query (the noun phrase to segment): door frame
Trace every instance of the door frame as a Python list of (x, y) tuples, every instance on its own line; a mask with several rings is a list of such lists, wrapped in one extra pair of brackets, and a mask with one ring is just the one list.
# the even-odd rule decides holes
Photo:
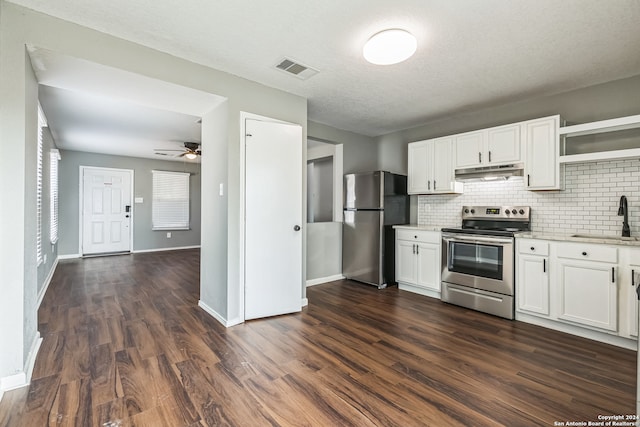
[(130, 176), (130, 192), (132, 205), (130, 224), (129, 249), (129, 253), (133, 252), (134, 219), (133, 199), (134, 199), (134, 169), (125, 169), (94, 166), (89, 166), (79, 165), (79, 204), (78, 208), (79, 216), (78, 215), (79, 238), (78, 242), (79, 256), (84, 257), (83, 239), (84, 225), (83, 209), (84, 203), (84, 173), (86, 169), (105, 170), (124, 172), (128, 172)]
[[(302, 160), (300, 166), (302, 170), (302, 186), (303, 190), (302, 199), (302, 216), (301, 220), (304, 224), (306, 216), (306, 144), (304, 143), (306, 139), (303, 125), (296, 123), (284, 121), (251, 113), (240, 111), (240, 183), (239, 187), (240, 205), (239, 213), (240, 218), (239, 243), (239, 276), (238, 285), (239, 289), (237, 305), (238, 313), (238, 317), (231, 319), (227, 319), (227, 327), (245, 322), (245, 260), (246, 202), (246, 144), (247, 140), (246, 131), (246, 119), (300, 126), (303, 128), (302, 141)], [(306, 306), (307, 302), (303, 280), (306, 274), (305, 258), (306, 256), (306, 226), (302, 230), (302, 271), (301, 284), (303, 295), (302, 306)], [(234, 303), (229, 300), (228, 304)]]

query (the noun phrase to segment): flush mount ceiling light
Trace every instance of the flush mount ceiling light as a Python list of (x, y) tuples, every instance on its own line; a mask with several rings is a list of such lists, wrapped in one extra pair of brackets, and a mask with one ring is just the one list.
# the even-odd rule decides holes
[(197, 154), (192, 152), (189, 152), (185, 154), (185, 157), (188, 159), (193, 160), (197, 158)]
[(388, 29), (375, 34), (368, 40), (363, 49), (363, 55), (368, 62), (378, 65), (389, 65), (399, 63), (406, 60), (414, 54), (417, 48), (417, 42), (415, 37), (410, 33), (404, 30), (398, 29)]

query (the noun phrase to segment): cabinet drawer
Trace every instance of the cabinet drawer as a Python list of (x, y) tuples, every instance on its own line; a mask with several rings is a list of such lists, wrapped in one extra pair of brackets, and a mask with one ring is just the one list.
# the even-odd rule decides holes
[(401, 229), (396, 229), (396, 236), (397, 240), (408, 240), (417, 242), (432, 243), (440, 243), (441, 237), (440, 232), (436, 231), (413, 230)]
[(617, 263), (617, 248), (600, 245), (573, 243), (559, 243), (557, 246), (557, 256), (560, 258), (564, 258), (584, 260), (606, 262), (613, 263)]
[(518, 252), (522, 254), (527, 254), (545, 256), (549, 256), (549, 243), (545, 241), (536, 240), (528, 239), (519, 239)]

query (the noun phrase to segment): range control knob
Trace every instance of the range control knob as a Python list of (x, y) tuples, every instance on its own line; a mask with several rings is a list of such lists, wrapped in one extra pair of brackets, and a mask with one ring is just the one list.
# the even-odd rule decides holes
[(512, 214), (516, 215), (514, 214), (517, 214), (517, 210), (516, 209), (512, 209), (511, 213), (512, 211)]
[(519, 212), (519, 214), (524, 215), (525, 211), (522, 209), (520, 209)]
[(505, 212), (505, 214), (509, 215), (511, 212), (510, 210), (506, 209)]
[(475, 209), (471, 209), (471, 213), (474, 214), (475, 213)]
[(464, 209), (464, 213), (468, 214), (469, 213), (469, 209)]

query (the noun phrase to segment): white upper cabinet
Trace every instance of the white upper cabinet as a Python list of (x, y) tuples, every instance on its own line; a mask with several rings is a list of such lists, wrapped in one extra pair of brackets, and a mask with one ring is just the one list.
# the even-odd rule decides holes
[(521, 161), (521, 130), (522, 128), (520, 124), (509, 125), (492, 128), (488, 130), (487, 145), (487, 157), (488, 165), (499, 164), (507, 164)]
[(455, 136), (456, 169), (461, 169), (479, 167), (486, 167), (521, 162), (521, 124), (511, 124), (462, 134)]
[(408, 194), (462, 193), (462, 183), (455, 182), (453, 162), (453, 156), (452, 137), (446, 137), (409, 143), (408, 148)]
[(482, 165), (482, 152), (484, 151), (486, 134), (486, 131), (476, 131), (457, 135), (455, 137), (455, 144), (454, 142), (456, 160), (455, 169), (459, 169), (477, 167)]
[(525, 173), (525, 185), (528, 190), (556, 190), (561, 189), (562, 184), (561, 173), (561, 167), (559, 161), (559, 149), (560, 144), (558, 132), (560, 119), (558, 115), (524, 122), (525, 130), (526, 156), (524, 175)]
[(408, 194), (425, 194), (431, 192), (430, 174), (431, 172), (427, 165), (431, 162), (433, 147), (428, 141), (421, 141), (408, 144)]

